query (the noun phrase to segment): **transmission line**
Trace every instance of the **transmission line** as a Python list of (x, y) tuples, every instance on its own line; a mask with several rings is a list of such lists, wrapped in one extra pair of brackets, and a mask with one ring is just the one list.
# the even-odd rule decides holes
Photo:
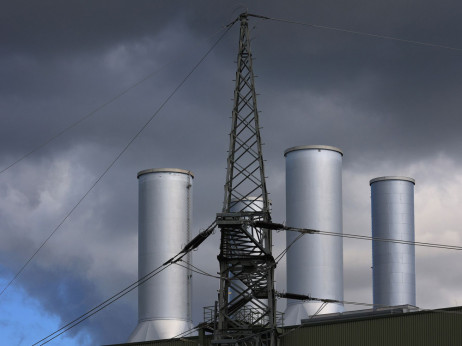
[[(45, 340), (41, 345), (45, 344), (66, 332), (116, 301), (161, 272), (173, 264), (177, 265), (190, 270), (198, 274), (218, 279), (221, 277), (209, 273), (182, 259), (187, 253), (196, 248), (211, 234), (216, 224), (214, 223), (184, 247), (184, 249), (175, 256), (143, 277), (133, 283), (100, 304), (67, 324), (51, 334), (35, 343), (34, 346)], [(308, 295), (297, 295), (299, 300), (303, 296), (301, 300), (320, 301), (324, 306), (320, 307), (318, 313), (329, 303), (340, 303), (348, 305), (353, 305), (384, 308), (390, 308), (393, 306), (378, 304), (320, 298), (312, 297)], [(298, 228), (292, 228), (288, 230), (301, 232), (300, 236), (293, 241), (277, 256), (278, 262), (286, 255), (291, 246), (305, 234), (313, 234), (314, 230)], [(419, 311), (426, 311), (444, 313), (454, 313), (461, 314), (462, 312), (447, 311), (440, 309), (419, 309)], [(199, 328), (197, 326), (188, 330), (173, 337), (178, 338)], [(276, 295), (280, 298), (289, 298), (291, 294), (279, 293)], [(326, 235), (334, 235), (339, 236), (339, 234), (331, 232), (322, 232)], [(380, 241), (396, 241), (393, 239), (380, 239)], [(294, 331), (291, 330), (280, 337), (286, 335)], [(442, 245), (440, 244), (430, 244), (433, 245)], [(180, 262), (186, 263), (182, 265)]]
[[(394, 308), (394, 306), (391, 306), (380, 304), (367, 303), (343, 300), (338, 300), (323, 298), (319, 298), (308, 296), (304, 296), (306, 301), (318, 301), (322, 302), (322, 304), (311, 318), (317, 315), (330, 303), (339, 303), (347, 305), (365, 306), (375, 308)], [(462, 314), (462, 312), (456, 311), (449, 311), (441, 309), (423, 309), (416, 307), (419, 311), (426, 311), (439, 313)], [(199, 270), (193, 270), (189, 268), (178, 263), (174, 263), (184, 268), (189, 269), (198, 274), (219, 279), (220, 277), (208, 273), (203, 270), (196, 267)], [(290, 297), (285, 297), (286, 293), (278, 293), (277, 296), (279, 298), (285, 298), (290, 299)], [(281, 335), (281, 337), (287, 335), (295, 330), (290, 330), (290, 331)], [(176, 338), (187, 332), (184, 332), (172, 338)], [(280, 256), (286, 254), (287, 247)], [(188, 332), (198, 328), (198, 326), (187, 331)], [(191, 264), (183, 260), (187, 265), (191, 265)], [(304, 325), (300, 325), (295, 329), (299, 328)], [(303, 296), (301, 295), (297, 295), (298, 297)]]
[(299, 232), (303, 234), (313, 234), (326, 235), (346, 238), (366, 240), (388, 242), (400, 244), (420, 246), (423, 247), (439, 248), (441, 249), (462, 251), (462, 246), (443, 244), (424, 242), (411, 241), (389, 238), (384, 238), (376, 237), (354, 234), (342, 233), (323, 231), (306, 228), (294, 227), (288, 226), (278, 223), (257, 221), (252, 224), (274, 230), (281, 230)]
[[(128, 148), (144, 130), (205, 59), (226, 34), (232, 25), (230, 25), (220, 37), (173, 91), (166, 99), (157, 110), (141, 128), (116, 157), (90, 188), (43, 243), (2, 291), (0, 296), (22, 272), (29, 263), (67, 219), (98, 183), (107, 173), (125, 152)], [(157, 268), (153, 271), (94, 308), (43, 339), (34, 344), (35, 345), (43, 341), (42, 345), (47, 343), (74, 327), (130, 292), (137, 287), (169, 267), (172, 264), (182, 260), (181, 258), (174, 261), (170, 260)], [(342, 234), (331, 232), (312, 230), (300, 228), (293, 228), (283, 227), (287, 230), (301, 232), (301, 235), (294, 240), (280, 255), (279, 260), (283, 257), (291, 246), (306, 233), (345, 237), (347, 238), (390, 242), (411, 245), (431, 247), (452, 250), (462, 250), (462, 246), (454, 246), (448, 245), (372, 237), (352, 234)], [(308, 26), (316, 28), (332, 30), (384, 39), (388, 39), (398, 41), (432, 47), (461, 51), (462, 49), (424, 42), (401, 39), (394, 37), (367, 33), (338, 28), (298, 22), (274, 18), (252, 15), (264, 19)], [(0, 174), (31, 154), (61, 135), (66, 131), (76, 126), (102, 108), (127, 92), (151, 76), (148, 76), (91, 113), (90, 113), (59, 133), (43, 144), (27, 154), (0, 172)], [(347, 304), (360, 304), (364, 305), (368, 303), (362, 303), (316, 298), (309, 299), (322, 301), (324, 305), (328, 303), (337, 302)], [(197, 268), (186, 262), (190, 266), (194, 267), (197, 273), (214, 277), (219, 278)], [(189, 330), (198, 329), (196, 327)]]
[[(18, 158), (7, 166), (0, 170), (0, 174), (1, 174), (8, 170), (34, 153), (38, 151), (56, 139), (62, 136), (62, 135), (90, 118), (102, 109), (114, 102), (127, 93), (155, 75), (161, 71), (169, 65), (173, 64), (176, 61), (171, 61), (161, 66), (156, 70), (148, 74), (119, 93), (107, 100), (87, 114), (61, 130), (29, 151)], [(226, 25), (208, 37), (211, 38), (227, 28)]]
[(32, 346), (36, 345), (43, 341), (45, 341), (39, 345), (43, 345), (51, 341), (84, 321), (95, 314), (118, 300), (130, 292), (150, 279), (169, 267), (173, 263), (164, 263), (140, 279), (125, 288), (106, 300), (80, 316), (49, 335), (33, 344)]
[(191, 251), (197, 248), (213, 231), (216, 226), (215, 221), (211, 225), (201, 232), (192, 240), (187, 244), (184, 247), (180, 252), (147, 274), (131, 284), (93, 308), (42, 339), (31, 345), (34, 346), (38, 344), (43, 345), (47, 343), (73, 328), (92, 316), (118, 300), (158, 274), (173, 264), (182, 261), (182, 258)]
[[(202, 269), (182, 259), (181, 260), (175, 261), (175, 264), (198, 274), (218, 279), (222, 279), (223, 277), (209, 273)], [(293, 240), (275, 259), (275, 263), (271, 266), (264, 269), (262, 270), (268, 270), (277, 265), (287, 253), (290, 248), (302, 237), (306, 234), (304, 233), (300, 233), (300, 235)], [(185, 265), (178, 263), (181, 262), (185, 263)], [(225, 280), (230, 278), (224, 278)]]
[(351, 30), (343, 28), (324, 25), (320, 25), (311, 23), (295, 21), (286, 19), (276, 18), (253, 14), (247, 14), (250, 16), (266, 20), (270, 20), (280, 22), (291, 24), (299, 25), (318, 29), (322, 29), (340, 32), (369, 37), (381, 39), (397, 41), (399, 42), (418, 45), (423, 46), (443, 49), (462, 52), (462, 48), (459, 48), (445, 45), (430, 43), (431, 42), (420, 41), (405, 39), (393, 36), (384, 35), (364, 32), (362, 31)]
[[(268, 223), (270, 224), (257, 223), (261, 226), (265, 226), (271, 229), (283, 229), (287, 231), (292, 231), (301, 233), (275, 258), (275, 265), (277, 265), (287, 253), (292, 246), (305, 234), (316, 234), (340, 237), (365, 240), (377, 241), (419, 246), (462, 251), (462, 246), (456, 246), (423, 242), (408, 241), (404, 240), (385, 238), (380, 238), (376, 237), (353, 234), (329, 232), (303, 228), (298, 228), (287, 226), (283, 226), (282, 224)], [(209, 273), (187, 262), (182, 260), (188, 267), (176, 263), (176, 264), (188, 269), (189, 269), (198, 274), (215, 278), (220, 279), (220, 277)], [(277, 227), (270, 226), (272, 225), (277, 226)]]
[(173, 339), (186, 337), (190, 334), (199, 329), (201, 328), (198, 325), (187, 330), (172, 337), (169, 339)]
[(141, 134), (164, 107), (195, 71), (227, 33), (231, 29), (231, 25), (225, 29), (224, 33), (220, 36), (194, 66), (192, 69), (169, 95), (147, 121), (129, 141), (112, 161), (109, 165), (79, 200), (71, 209), (61, 221), (43, 242), (35, 252), (29, 258), (16, 274), (0, 292), (0, 296), (4, 293), (7, 288), (16, 280), (33, 259), (55, 233), (77, 208), (81, 203), (93, 189), (103, 178), (127, 150), (130, 146)]
[[(367, 306), (368, 307), (389, 309), (390, 308), (397, 308), (395, 306), (380, 304), (369, 303), (341, 300), (323, 298), (313, 297), (309, 295), (294, 294), (286, 293), (280, 293), (280, 292), (276, 294), (278, 298), (295, 299), (303, 301), (317, 301), (322, 302), (327, 304), (330, 303), (339, 303), (347, 305)], [(416, 306), (408, 305), (410, 306), (424, 312), (426, 311), (431, 312), (441, 313), (458, 314), (462, 314), (462, 311), (450, 311), (442, 309), (422, 309)]]
[(294, 228), (286, 226), (286, 230), (290, 231), (294, 231), (304, 233), (326, 235), (339, 237), (346, 238), (357, 239), (375, 241), (396, 243), (399, 244), (411, 245), (425, 247), (437, 248), (441, 249), (450, 250), (462, 251), (462, 246), (457, 246), (453, 245), (424, 242), (410, 241), (397, 239), (387, 238), (383, 238), (361, 235), (356, 234), (340, 233), (324, 231), (315, 230), (302, 228)]
[[(210, 277), (218, 279), (222, 278), (221, 277), (216, 275), (211, 274), (197, 267), (186, 261), (182, 260), (179, 261), (174, 263), (177, 265), (193, 272), (201, 275)], [(184, 265), (178, 262), (182, 262), (186, 263)]]
[(158, 69), (159, 70), (154, 71), (135, 83), (131, 85), (121, 92), (103, 103), (99, 106), (73, 123), (63, 129), (28, 152), (20, 157), (4, 168), (0, 170), (0, 175), (17, 164), (53, 141), (78, 125), (91, 117), (95, 114), (102, 109), (115, 101), (136, 87), (156, 74), (172, 62), (170, 62)]

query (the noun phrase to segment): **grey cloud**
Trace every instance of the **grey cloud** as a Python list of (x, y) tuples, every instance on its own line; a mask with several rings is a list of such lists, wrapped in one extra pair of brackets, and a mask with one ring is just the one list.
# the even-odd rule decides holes
[[(0, 137), (0, 169), (150, 72), (160, 72), (70, 132), (0, 176), (0, 190), (4, 199), (0, 220), (2, 275), (9, 278), (99, 175), (217, 37), (216, 32), (242, 11), (241, 5), (226, 2), (138, 1), (136, 6), (125, 1), (94, 2), (13, 2), (5, 4), (0, 15), (1, 34), (0, 99), (2, 122)], [(312, 144), (336, 145), (344, 150), (344, 232), (370, 234), (368, 179), (393, 172), (416, 175), (427, 186), (438, 186), (441, 172), (421, 168), (441, 164), (443, 171), (460, 171), (459, 90), (460, 53), (280, 23), (251, 19), (257, 89), (263, 136), (269, 188), (273, 202), (273, 220), (284, 222), (284, 149), (295, 145)], [(207, 227), (221, 209), (231, 111), (238, 28), (233, 28), (60, 230), (17, 283), (66, 323), (136, 279), (137, 188), (136, 171), (153, 167), (178, 167), (194, 171), (194, 229)], [(283, 6), (275, 2), (252, 1), (242, 4), (255, 13), (382, 34), (459, 46), (460, 6), (454, 2), (438, 6), (430, 2), (350, 2), (326, 1), (320, 4), (293, 1)], [(132, 294), (94, 317), (71, 333), (88, 332), (96, 343), (124, 342), (136, 323), (136, 294)], [(345, 257), (345, 296), (364, 301), (370, 299), (369, 243), (359, 244), (351, 241), (345, 254), (358, 252), (358, 257)], [(194, 321), (201, 322), (201, 307), (216, 300), (216, 281), (195, 276)], [(428, 293), (427, 287), (445, 291), (432, 279), (448, 261), (438, 256), (434, 268), (422, 269), (425, 287), (418, 300), (430, 305), (451, 304), (451, 298), (440, 299)], [(218, 232), (194, 254), (194, 263), (213, 274), (217, 271)], [(456, 291), (460, 279), (441, 276), (439, 280), (448, 284), (448, 297)], [(278, 289), (285, 290), (285, 261), (278, 266)], [(284, 248), (284, 234), (277, 235), (276, 251)], [(448, 166), (437, 159), (442, 152), (454, 163)], [(56, 193), (61, 181), (67, 182), (67, 192)], [(52, 168), (65, 163), (69, 169), (57, 173)], [(420, 268), (426, 268), (427, 256), (418, 259)], [(367, 252), (354, 251), (367, 246)]]

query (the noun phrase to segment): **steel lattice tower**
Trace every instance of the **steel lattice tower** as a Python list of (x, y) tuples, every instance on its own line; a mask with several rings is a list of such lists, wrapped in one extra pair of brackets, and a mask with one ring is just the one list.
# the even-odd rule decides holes
[(220, 265), (220, 282), (217, 324), (215, 330), (214, 344), (257, 345), (276, 346), (276, 310), (274, 284), (275, 261), (272, 255), (272, 240), (271, 231), (257, 226), (271, 222), (270, 207), (266, 185), (254, 80), (248, 23), (247, 18), (252, 15), (245, 13), (240, 15), (240, 35), (231, 129), (224, 202), (222, 213), (217, 214), (216, 222), (221, 230), (220, 253), (218, 257)]

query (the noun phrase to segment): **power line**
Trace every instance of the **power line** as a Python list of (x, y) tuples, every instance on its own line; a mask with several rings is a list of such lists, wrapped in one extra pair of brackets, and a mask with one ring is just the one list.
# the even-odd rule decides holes
[[(51, 341), (84, 321), (98, 312), (110, 305), (150, 279), (169, 267), (173, 263), (164, 263), (140, 279), (125, 288), (106, 300), (67, 324), (59, 329), (40, 340), (33, 344), (32, 346), (34, 346), (38, 344), (43, 345)], [(45, 341), (42, 343), (40, 342)]]
[[(331, 303), (339, 303), (349, 305), (365, 306), (369, 307), (378, 308), (383, 308), (387, 309), (396, 308), (396, 306), (386, 305), (382, 304), (368, 303), (334, 299), (322, 298), (313, 297), (309, 295), (305, 295), (285, 293), (279, 293), (276, 295), (280, 298), (294, 299), (292, 298), (297, 296), (296, 300), (307, 301), (317, 301), (322, 302), (326, 304)], [(422, 309), (416, 306), (408, 305), (417, 309), (422, 312), (448, 313), (449, 314), (462, 314), (462, 311), (450, 311), (442, 309)]]
[[(210, 277), (218, 279), (219, 279), (223, 278), (220, 276), (211, 274), (184, 260), (180, 259), (181, 260), (175, 260), (175, 264), (179, 266), (201, 275)], [(270, 267), (265, 268), (264, 270), (268, 270), (272, 267), (277, 265), (287, 253), (290, 248), (302, 237), (306, 234), (302, 233), (294, 239), (275, 259), (275, 263)], [(182, 262), (186, 264), (184, 265), (180, 264), (179, 262)]]
[[(396, 306), (393, 306), (381, 304), (368, 303), (334, 299), (322, 298), (313, 297), (308, 295), (298, 295), (282, 293), (277, 293), (277, 298), (285, 298), (290, 299), (291, 296), (299, 296), (298, 300), (309, 301), (317, 301), (322, 302), (321, 306), (318, 309), (310, 318), (312, 318), (317, 315), (330, 303), (340, 303), (346, 305), (364, 306), (368, 307), (377, 308), (396, 308)], [(412, 306), (420, 312), (432, 312), (437, 313), (458, 314), (462, 314), (462, 311), (451, 311), (440, 309), (423, 309), (416, 306)], [(210, 274), (199, 268), (192, 266), (198, 270), (192, 270), (199, 274), (215, 278), (220, 278), (220, 277)], [(297, 237), (278, 257), (283, 256), (287, 253), (288, 248), (294, 244), (301, 237)], [(289, 334), (303, 326), (304, 325), (299, 325), (298, 327), (287, 332), (279, 336), (282, 337)], [(172, 338), (176, 338), (187, 332), (184, 332)], [(189, 262), (183, 261), (188, 265), (193, 266)], [(188, 332), (191, 330), (197, 329), (199, 327), (195, 327), (187, 331)], [(188, 267), (175, 263), (185, 268)], [(306, 299), (299, 299), (303, 297)]]
[[(358, 302), (352, 301), (340, 300), (337, 302), (348, 305), (364, 306), (376, 308), (396, 308), (396, 306), (385, 305), (381, 304), (368, 303)], [(437, 313), (456, 314), (462, 314), (462, 311), (450, 311), (442, 309), (428, 309), (420, 308), (416, 306), (410, 305), (412, 307), (418, 309), (418, 311), (423, 312), (433, 312)]]
[[(401, 240), (397, 239), (383, 238), (353, 234), (342, 234), (342, 237), (354, 239), (370, 240), (375, 241), (388, 242), (400, 244), (412, 245), (424, 247), (438, 248), (440, 249), (453, 250), (462, 251), (462, 246), (458, 246), (443, 244), (432, 243)], [(341, 236), (337, 233), (333, 232), (327, 232), (321, 231), (318, 233), (333, 236)]]
[[(315, 234), (317, 233), (325, 235), (342, 236), (341, 234), (332, 232), (323, 232), (310, 229), (296, 228), (291, 228), (286, 230), (300, 232), (300, 235), (293, 240), (276, 258), (276, 264), (285, 256), (290, 248), (305, 234)], [(329, 303), (340, 303), (350, 305), (355, 305), (382, 308), (391, 308), (394, 306), (390, 306), (381, 304), (366, 303), (342, 300), (338, 300), (322, 298), (317, 298), (309, 296), (306, 296), (306, 300), (320, 301), (326, 304)], [(456, 249), (451, 246), (439, 244), (403, 241), (404, 244), (443, 248), (450, 247), (449, 249), (462, 250), (462, 247), (456, 247)], [(401, 240), (370, 237), (358, 235), (344, 234), (345, 236), (357, 239), (372, 240), (390, 242), (396, 242), (401, 243)], [(199, 274), (219, 279), (220, 277), (209, 273), (185, 261), (181, 261), (197, 270), (191, 270)], [(426, 311), (446, 313), (453, 313), (462, 314), (462, 312), (456, 312), (439, 309), (425, 309), (417, 308), (421, 311)], [(320, 308), (318, 313), (326, 306)], [(277, 226), (281, 224), (273, 224)]]
[[(313, 316), (319, 314), (324, 307), (329, 303), (339, 303), (349, 305), (364, 306), (378, 308), (394, 308), (395, 306), (384, 305), (382, 304), (367, 303), (351, 301), (312, 297), (307, 295), (303, 300), (310, 301), (318, 301), (322, 302), (324, 306), (321, 306), (318, 310)], [(207, 276), (215, 278), (220, 278), (192, 265), (186, 261), (181, 261), (186, 263), (188, 266), (192, 266), (198, 270), (192, 270), (192, 271), (201, 275)], [(453, 313), (462, 314), (462, 312), (456, 312), (439, 309), (423, 309), (413, 306), (421, 311), (426, 311), (446, 313)], [(283, 298), (292, 299), (289, 297), (285, 297), (286, 293), (279, 293), (278, 296), (279, 298)], [(191, 269), (178, 263), (174, 263), (184, 268)], [(278, 257), (288, 252), (284, 250)], [(300, 297), (303, 297), (303, 295), (296, 295)]]
[(424, 247), (438, 248), (442, 249), (462, 251), (462, 246), (443, 244), (424, 242), (411, 241), (389, 238), (384, 238), (361, 235), (356, 234), (340, 233), (324, 231), (317, 230), (305, 228), (293, 227), (284, 225), (279, 223), (266, 222), (256, 221), (253, 225), (275, 230), (282, 230), (299, 232), (303, 234), (313, 234), (326, 235), (346, 238), (366, 240), (386, 242), (408, 245), (412, 245)]
[[(215, 227), (215, 223), (212, 223), (209, 227), (189, 243), (175, 256), (143, 277), (133, 283), (92, 309), (67, 324), (51, 334), (35, 343), (33, 346), (45, 340), (41, 345), (45, 344), (66, 332), (116, 301), (173, 264), (183, 267), (201, 275), (219, 279), (220, 277), (209, 273), (182, 259), (189, 252), (196, 248), (195, 244), (197, 243), (197, 239), (206, 239), (207, 237)], [(391, 308), (391, 306), (342, 300), (338, 300), (323, 298), (318, 298), (305, 295), (303, 300), (319, 301), (323, 302), (317, 313), (318, 313), (329, 303), (340, 303), (350, 305), (355, 305), (384, 308)], [(276, 257), (279, 261), (284, 257), (291, 246), (306, 233), (313, 233), (313, 230), (307, 229), (298, 229), (303, 232)], [(456, 312), (439, 309), (419, 309), (419, 311), (425, 311), (445, 313), (456, 313), (460, 314), (462, 312)], [(196, 326), (173, 337), (178, 338), (199, 328), (200, 327)], [(280, 293), (277, 295), (281, 298), (286, 294)], [(289, 334), (292, 330), (284, 334), (281, 337)], [(179, 262), (185, 263), (185, 265), (180, 264)], [(389, 241), (384, 239), (382, 241)], [(296, 231), (293, 227), (292, 230)]]
[(307, 233), (301, 233), (287, 246), (286, 247), (275, 259), (275, 263), (278, 264), (281, 259), (285, 256), (288, 251), (295, 243), (297, 241)]
[(169, 339), (172, 339), (186, 337), (190, 334), (199, 329), (201, 328), (198, 325), (187, 330), (172, 337)]
[[(174, 263), (177, 265), (193, 272), (201, 275), (210, 277), (218, 279), (222, 278), (221, 277), (216, 275), (211, 274), (197, 267), (186, 261), (182, 260), (179, 261)], [(186, 264), (184, 265), (178, 262), (183, 262)]]
[(361, 235), (355, 234), (341, 233), (322, 231), (309, 229), (299, 228), (286, 227), (288, 231), (293, 231), (312, 234), (316, 234), (333, 236), (346, 238), (366, 240), (375, 241), (396, 243), (398, 244), (411, 245), (425, 247), (437, 248), (441, 249), (450, 250), (462, 251), (462, 246), (457, 246), (453, 245), (441, 244), (424, 242), (410, 241), (397, 239), (387, 238), (383, 238)]
[(252, 14), (248, 14), (248, 16), (252, 16), (258, 18), (280, 22), (304, 26), (319, 29), (323, 29), (346, 33), (382, 39), (397, 41), (399, 42), (424, 46), (449, 50), (458, 51), (462, 51), (462, 48), (460, 48), (444, 45), (431, 43), (429, 42), (404, 39), (397, 37), (385, 35), (369, 33), (361, 31), (351, 30), (338, 27), (329, 26), (325, 25), (321, 25), (310, 23), (304, 22), (300, 22), (286, 19), (276, 18), (258, 15)]
[(205, 240), (212, 232), (216, 226), (215, 221), (211, 225), (201, 232), (192, 240), (187, 244), (184, 247), (180, 252), (147, 274), (106, 300), (62, 327), (49, 335), (33, 344), (34, 346), (44, 341), (41, 345), (45, 344), (56, 338), (84, 321), (95, 314), (118, 300), (136, 288), (152, 278), (173, 264), (177, 264), (188, 253), (193, 250)]
[[(170, 61), (162, 66), (156, 70), (150, 73), (125, 89), (123, 91), (104, 102), (99, 106), (73, 123), (59, 131), (59, 132), (51, 136), (51, 137), (24, 154), (14, 161), (7, 166), (0, 170), (0, 175), (31, 155), (43, 148), (56, 139), (62, 136), (62, 135), (90, 118), (102, 109), (114, 102), (127, 93), (131, 90), (135, 88), (158, 73), (168, 66), (174, 63), (174, 61)], [(210, 38), (216, 35), (228, 27), (224, 27), (209, 36)]]
[(140, 80), (135, 83), (131, 85), (121, 92), (103, 103), (89, 113), (79, 119), (70, 125), (66, 127), (60, 131), (25, 154), (20, 157), (4, 168), (0, 170), (0, 175), (17, 164), (39, 150), (47, 145), (65, 133), (72, 129), (78, 125), (91, 117), (95, 114), (102, 109), (115, 101), (136, 87), (156, 74), (170, 64), (172, 63), (170, 62), (158, 69), (152, 72)]
[(7, 288), (16, 280), (33, 259), (55, 233), (77, 208), (81, 203), (93, 189), (103, 178), (127, 150), (132, 143), (136, 140), (158, 114), (195, 71), (227, 33), (231, 27), (227, 27), (224, 32), (214, 43), (193, 67), (192, 69), (169, 95), (147, 121), (129, 141), (103, 172), (79, 200), (66, 215), (58, 225), (42, 243), (36, 251), (29, 258), (16, 274), (0, 292), (0, 296), (4, 293)]

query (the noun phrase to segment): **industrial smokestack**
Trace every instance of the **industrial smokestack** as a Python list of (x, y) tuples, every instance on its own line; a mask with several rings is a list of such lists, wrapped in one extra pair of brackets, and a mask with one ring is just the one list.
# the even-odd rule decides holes
[[(138, 277), (141, 278), (178, 253), (190, 239), (192, 181), (193, 175), (190, 171), (179, 169), (151, 169), (138, 172), (139, 188), (139, 228), (138, 251)], [(129, 342), (133, 342), (172, 338), (192, 328), (191, 309), (191, 271), (179, 266), (171, 266), (138, 287), (138, 325), (129, 338)], [(188, 254), (186, 258), (190, 263), (190, 258)]]
[[(415, 180), (407, 177), (389, 176), (376, 178), (370, 181), (371, 190), (372, 236), (376, 238), (389, 238), (414, 242), (414, 190)], [(373, 265), (373, 300), (374, 304), (390, 306), (401, 305), (416, 305), (415, 262), (415, 250), (414, 245), (401, 244), (379, 241), (372, 241)]]
[[(307, 228), (338, 233), (342, 234), (342, 151), (336, 147), (316, 145), (293, 147), (285, 151), (286, 163), (286, 222), (289, 227)], [(343, 238), (321, 235), (307, 234), (295, 242), (287, 252), (287, 292), (343, 301)], [(300, 324), (301, 320), (317, 313), (321, 306), (320, 302), (303, 302), (295, 300), (288, 300), (284, 321), (284, 325), (293, 325)], [(343, 304), (329, 303), (318, 313), (327, 313), (344, 312)], [(287, 246), (291, 245), (300, 234), (288, 231), (286, 237)]]

